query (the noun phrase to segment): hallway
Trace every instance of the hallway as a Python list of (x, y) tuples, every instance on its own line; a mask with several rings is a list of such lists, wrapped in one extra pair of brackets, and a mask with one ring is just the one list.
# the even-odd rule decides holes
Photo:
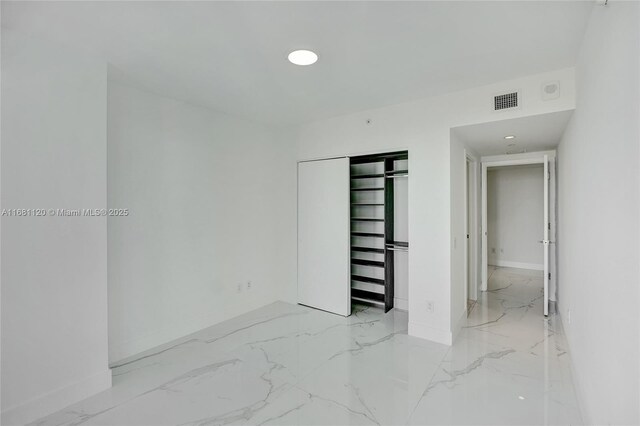
[(555, 315), (545, 319), (542, 313), (542, 272), (519, 269), (489, 266), (488, 291), (481, 293), (454, 345), (444, 358), (428, 387), (412, 418), (412, 424), (578, 424), (582, 422), (572, 382), (570, 361), (560, 320)]
[(300, 306), (276, 303), (192, 335), (113, 368), (114, 385), (111, 389), (34, 423), (40, 425), (110, 424), (117, 425), (183, 424), (187, 425), (256, 424), (577, 424), (582, 422), (576, 404), (562, 330), (552, 316), (548, 321), (542, 316), (540, 273), (503, 268), (492, 270), (490, 290), (482, 294), (454, 346), (449, 347), (407, 336), (407, 312), (394, 310), (385, 315), (378, 309), (358, 306), (351, 317), (345, 318)]

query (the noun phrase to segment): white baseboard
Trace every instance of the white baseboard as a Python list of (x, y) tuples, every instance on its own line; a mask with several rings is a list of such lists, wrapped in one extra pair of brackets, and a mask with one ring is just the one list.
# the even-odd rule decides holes
[(111, 388), (112, 378), (111, 369), (107, 369), (99, 373), (95, 374), (68, 386), (55, 390), (37, 398), (31, 400), (19, 406), (8, 409), (1, 413), (1, 425), (23, 425), (30, 423), (107, 389)]
[(111, 342), (109, 346), (109, 363), (111, 367), (125, 361), (137, 358), (138, 356), (151, 349), (158, 348), (169, 343), (179, 340), (194, 333), (259, 308), (275, 302), (277, 300), (270, 300), (266, 302), (262, 300), (256, 300), (252, 301), (244, 301), (233, 306), (228, 306), (227, 309), (215, 311), (213, 314), (188, 318), (181, 322), (155, 331), (139, 338), (121, 342)]
[(396, 298), (394, 298), (394, 308), (400, 310), (404, 311), (408, 311), (408, 300), (404, 299)]
[(452, 332), (438, 329), (436, 329), (421, 323), (409, 322), (408, 327), (408, 334), (415, 337), (422, 338), (428, 340), (447, 345), (452, 345)]
[(544, 271), (544, 264), (536, 264), (519, 262), (505, 261), (506, 260), (489, 259), (489, 265), (493, 266), (504, 267), (508, 267), (522, 269), (535, 270)]

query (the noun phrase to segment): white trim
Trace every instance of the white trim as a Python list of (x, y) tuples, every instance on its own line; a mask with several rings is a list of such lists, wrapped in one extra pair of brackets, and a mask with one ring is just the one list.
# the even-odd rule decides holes
[[(538, 159), (537, 163), (542, 163), (544, 155), (547, 155), (549, 159), (556, 159), (556, 150), (550, 150), (548, 151), (542, 151), (513, 154), (494, 155), (481, 157), (481, 162), (494, 163), (500, 163), (505, 162), (510, 163), (514, 161), (524, 160), (531, 159)], [(530, 164), (536, 164), (535, 162)]]
[(468, 280), (469, 274), (469, 249), (470, 251), (469, 242), (470, 229), (468, 229), (469, 217), (469, 189), (468, 185), (469, 177), (469, 166), (470, 160), (467, 154), (467, 150), (463, 148), (464, 162), (464, 191), (463, 191), (465, 199), (464, 204), (465, 208), (464, 209), (464, 265), (463, 271), (464, 277), (463, 276), (464, 287), (464, 299), (465, 307), (469, 296), (469, 290), (468, 292), (469, 284)]
[(488, 281), (488, 234), (487, 229), (488, 225), (487, 212), (487, 166), (483, 161), (481, 164), (481, 223), (482, 221), (481, 230), (481, 276), (481, 286), (480, 284), (481, 291), (487, 291)]
[(396, 309), (404, 311), (408, 311), (408, 301), (407, 299), (395, 298), (394, 296), (394, 309)]
[(488, 264), (492, 266), (502, 267), (506, 267), (522, 269), (544, 271), (544, 264), (536, 264), (519, 262), (515, 262), (502, 260), (493, 259), (489, 258)]
[[(467, 299), (478, 300), (478, 255), (477, 244), (478, 228), (479, 224), (477, 219), (478, 215), (477, 207), (478, 193), (478, 159), (470, 152), (465, 147), (464, 151), (465, 159), (465, 213), (465, 231), (469, 238), (465, 238), (465, 275), (464, 279), (465, 285), (465, 298), (464, 302), (466, 307)], [(471, 201), (471, 205), (469, 205), (468, 183), (469, 179), (467, 172), (469, 168), (472, 176)], [(469, 264), (471, 267), (471, 286), (468, 282), (469, 272)], [(468, 217), (471, 210), (472, 215), (471, 222)], [(468, 291), (469, 287), (473, 288), (470, 295)], [(467, 227), (470, 222), (470, 228)], [(470, 256), (471, 262), (469, 261)]]
[(30, 423), (43, 417), (60, 410), (70, 405), (94, 395), (111, 387), (112, 381), (111, 369), (106, 369), (100, 372), (67, 386), (55, 390), (33, 399), (19, 406), (8, 409), (2, 412), (1, 417), (1, 423), (7, 425), (21, 425)]
[(408, 325), (408, 335), (424, 339), (451, 346), (452, 344), (452, 334), (449, 330), (436, 329), (422, 323), (412, 322), (410, 321)]
[(549, 312), (549, 264), (550, 266), (549, 257), (549, 227), (550, 222), (549, 215), (549, 191), (550, 177), (548, 156), (544, 154), (544, 168), (543, 185), (544, 189), (543, 212), (543, 246), (544, 270), (543, 279), (544, 287), (543, 291), (544, 295), (543, 307), (545, 316), (548, 316)]

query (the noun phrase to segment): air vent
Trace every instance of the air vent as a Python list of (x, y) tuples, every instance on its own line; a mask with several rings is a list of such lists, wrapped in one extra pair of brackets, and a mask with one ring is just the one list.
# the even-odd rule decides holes
[(513, 93), (508, 93), (494, 96), (494, 111), (503, 110), (513, 108), (517, 108), (519, 104), (518, 102), (519, 100), (518, 92), (511, 92)]

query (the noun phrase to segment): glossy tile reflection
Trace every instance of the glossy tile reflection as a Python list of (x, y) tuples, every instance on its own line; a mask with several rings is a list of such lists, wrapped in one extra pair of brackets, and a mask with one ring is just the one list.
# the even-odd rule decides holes
[(122, 363), (114, 369), (114, 385), (111, 389), (38, 421), (36, 425), (161, 425), (292, 424), (576, 424), (582, 422), (576, 404), (562, 330), (553, 318), (545, 319), (542, 315), (541, 294), (542, 276), (538, 273), (501, 268), (492, 270), (489, 291), (482, 294), (454, 346), (449, 347), (407, 336), (407, 313), (400, 311), (383, 312), (375, 308), (356, 306), (353, 316), (345, 318), (300, 306), (276, 303), (200, 332)]

